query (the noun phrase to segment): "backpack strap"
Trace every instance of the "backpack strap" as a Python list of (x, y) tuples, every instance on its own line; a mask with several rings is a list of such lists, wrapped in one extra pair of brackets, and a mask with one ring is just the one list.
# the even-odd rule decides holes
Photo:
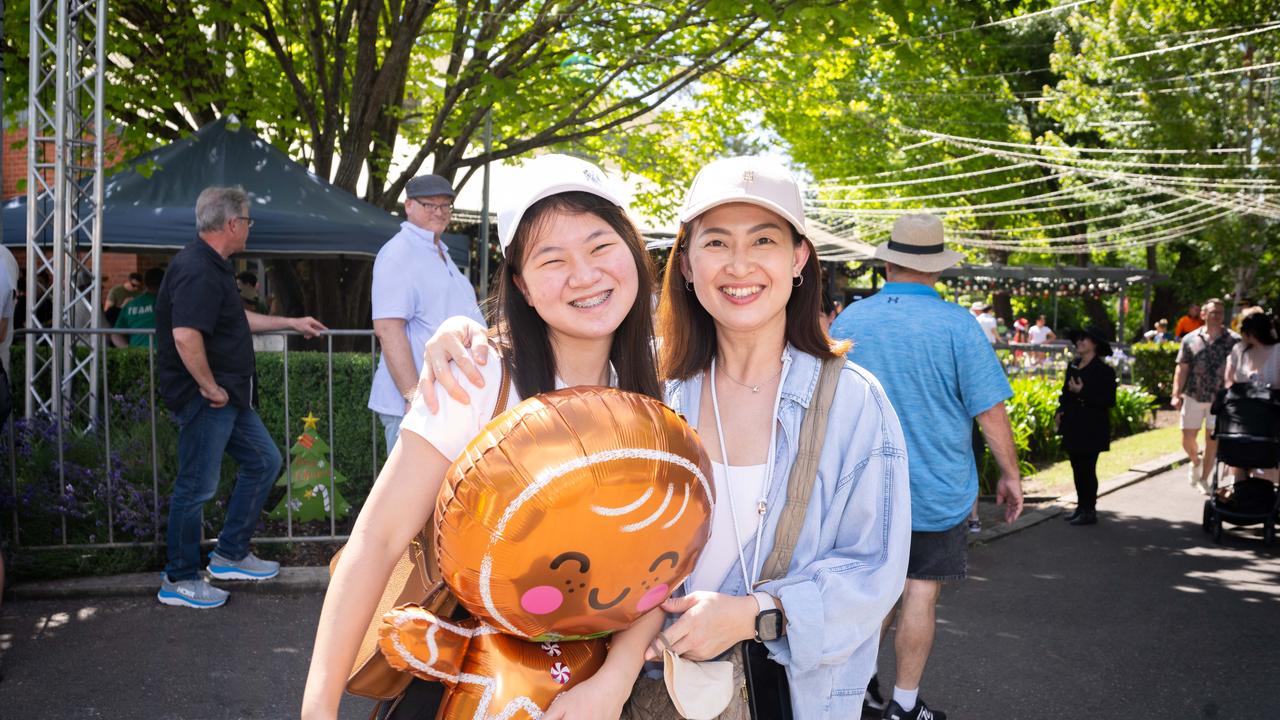
[(842, 355), (824, 360), (811, 402), (804, 416), (798, 438), (798, 450), (788, 478), (787, 497), (776, 529), (773, 547), (763, 567), (760, 583), (784, 576), (789, 568), (803, 523), (817, 474), (824, 443), (828, 417), (841, 372), (846, 361)]

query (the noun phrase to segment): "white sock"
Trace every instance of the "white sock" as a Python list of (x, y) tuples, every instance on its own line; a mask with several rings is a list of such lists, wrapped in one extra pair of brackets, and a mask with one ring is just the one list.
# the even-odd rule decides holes
[(903, 689), (895, 685), (893, 692), (893, 700), (905, 711), (909, 712), (914, 709), (917, 702), (918, 694), (918, 688), (910, 690)]

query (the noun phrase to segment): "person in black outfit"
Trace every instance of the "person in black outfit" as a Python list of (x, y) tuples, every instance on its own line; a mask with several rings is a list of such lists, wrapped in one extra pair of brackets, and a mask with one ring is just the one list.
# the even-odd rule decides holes
[(1095, 328), (1070, 333), (1078, 356), (1067, 368), (1059, 402), (1058, 419), (1063, 448), (1068, 452), (1078, 499), (1076, 511), (1067, 518), (1072, 525), (1096, 525), (1096, 501), (1098, 488), (1097, 463), (1100, 453), (1109, 449), (1110, 435), (1110, 409), (1116, 402), (1116, 373), (1102, 358), (1111, 354), (1111, 348), (1104, 335)]

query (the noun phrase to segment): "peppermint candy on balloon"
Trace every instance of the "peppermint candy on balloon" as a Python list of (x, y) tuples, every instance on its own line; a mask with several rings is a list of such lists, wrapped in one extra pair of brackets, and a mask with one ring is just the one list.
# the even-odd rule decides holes
[(558, 662), (551, 667), (550, 673), (553, 679), (558, 683), (562, 685), (566, 684), (570, 681), (571, 673), (570, 668), (562, 663)]
[(556, 657), (561, 655), (562, 651), (558, 643), (550, 642), (545, 642), (540, 645), (541, 650), (551, 657)]

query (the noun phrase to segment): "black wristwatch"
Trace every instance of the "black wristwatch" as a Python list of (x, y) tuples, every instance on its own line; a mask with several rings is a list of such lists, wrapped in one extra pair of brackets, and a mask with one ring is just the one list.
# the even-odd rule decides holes
[(785, 635), (785, 616), (772, 596), (765, 592), (753, 592), (752, 595), (755, 599), (759, 608), (755, 621), (755, 641), (762, 642), (777, 640)]

